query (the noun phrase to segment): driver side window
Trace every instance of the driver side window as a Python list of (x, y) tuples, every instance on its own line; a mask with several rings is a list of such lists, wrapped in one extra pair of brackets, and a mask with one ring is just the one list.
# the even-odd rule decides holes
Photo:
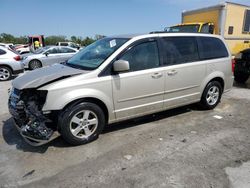
[(156, 41), (151, 41), (149, 42), (145, 42), (132, 47), (132, 48), (123, 55), (122, 56), (120, 59), (121, 60), (125, 60), (129, 62), (130, 67), (130, 71), (136, 71), (148, 69), (155, 68), (159, 67), (160, 63), (159, 61), (159, 57), (157, 43)]

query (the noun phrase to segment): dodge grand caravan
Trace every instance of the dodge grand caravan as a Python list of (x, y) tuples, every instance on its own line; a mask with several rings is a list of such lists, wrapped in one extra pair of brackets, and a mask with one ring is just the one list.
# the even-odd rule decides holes
[(156, 33), (152, 34), (109, 37), (97, 41), (79, 52), (63, 64), (57, 64), (27, 73), (13, 81), (9, 101), (9, 110), (12, 115), (18, 130), (26, 141), (34, 146), (41, 145), (50, 141), (57, 135), (61, 134), (64, 139), (71, 144), (76, 145), (87, 143), (96, 139), (106, 125), (112, 123), (180, 106), (198, 102), (205, 109), (213, 109), (220, 101), (222, 93), (229, 90), (232, 86), (233, 80), (233, 66), (230, 53), (222, 38), (218, 36), (202, 34), (164, 33)]

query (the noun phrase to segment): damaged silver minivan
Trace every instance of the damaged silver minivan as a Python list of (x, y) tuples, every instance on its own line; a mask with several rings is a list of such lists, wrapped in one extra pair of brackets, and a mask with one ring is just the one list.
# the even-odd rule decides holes
[(216, 35), (173, 33), (151, 33), (153, 34), (109, 37), (99, 40), (79, 52), (63, 64), (57, 64), (29, 72), (13, 80), (9, 101), (9, 110), (12, 115), (16, 125), (21, 134), (28, 143), (36, 146), (49, 142), (59, 133), (69, 143), (75, 145), (87, 143), (96, 139), (106, 125), (112, 123), (193, 103), (199, 102), (204, 109), (213, 109), (220, 101), (222, 93), (229, 90), (233, 83), (233, 76), (232, 72), (233, 66), (230, 53), (222, 38)]

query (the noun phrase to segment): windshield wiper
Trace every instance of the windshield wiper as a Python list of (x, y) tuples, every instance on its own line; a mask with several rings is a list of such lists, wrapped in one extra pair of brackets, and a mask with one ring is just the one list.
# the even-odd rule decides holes
[(67, 61), (63, 63), (65, 64), (64, 65), (74, 68), (84, 70), (91, 70), (93, 69), (89, 69), (84, 67), (80, 65), (73, 64), (69, 63)]

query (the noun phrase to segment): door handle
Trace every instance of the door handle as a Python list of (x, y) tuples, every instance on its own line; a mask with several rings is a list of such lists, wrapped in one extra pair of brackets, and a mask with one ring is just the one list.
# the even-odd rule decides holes
[(172, 76), (178, 73), (177, 72), (176, 70), (172, 70), (166, 73), (170, 76)]
[(157, 79), (163, 76), (163, 74), (161, 73), (154, 73), (152, 76), (152, 78)]

